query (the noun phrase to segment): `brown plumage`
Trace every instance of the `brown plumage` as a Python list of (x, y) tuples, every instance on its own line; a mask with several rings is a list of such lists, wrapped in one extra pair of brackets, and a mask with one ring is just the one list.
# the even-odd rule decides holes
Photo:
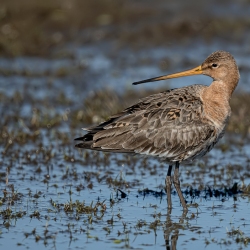
[(214, 79), (210, 86), (196, 85), (170, 90), (149, 96), (142, 99), (136, 104), (115, 115), (111, 116), (109, 120), (98, 125), (85, 129), (89, 132), (82, 137), (75, 139), (83, 141), (75, 146), (77, 147), (95, 150), (114, 152), (143, 154), (161, 157), (166, 161), (170, 163), (166, 180), (166, 188), (168, 200), (168, 207), (172, 208), (171, 197), (171, 177), (172, 163), (175, 163), (174, 183), (180, 198), (183, 208), (187, 209), (186, 203), (182, 195), (178, 177), (179, 163), (188, 160), (192, 160), (205, 154), (210, 151), (219, 139), (223, 136), (226, 125), (231, 112), (229, 104), (229, 100), (239, 80), (239, 72), (235, 61), (229, 52), (222, 51), (217, 51), (212, 54), (199, 66), (191, 70), (169, 75), (153, 78), (133, 83), (138, 84), (191, 75), (200, 74), (208, 75)]

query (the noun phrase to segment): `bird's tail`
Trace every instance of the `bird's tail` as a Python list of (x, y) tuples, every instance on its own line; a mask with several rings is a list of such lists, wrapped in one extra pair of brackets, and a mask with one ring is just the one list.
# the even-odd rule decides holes
[(75, 147), (88, 149), (92, 149), (93, 141), (94, 143), (93, 138), (94, 134), (92, 133), (87, 133), (87, 134), (81, 137), (77, 138), (75, 138), (75, 140), (80, 141), (82, 142), (77, 144), (76, 143)]

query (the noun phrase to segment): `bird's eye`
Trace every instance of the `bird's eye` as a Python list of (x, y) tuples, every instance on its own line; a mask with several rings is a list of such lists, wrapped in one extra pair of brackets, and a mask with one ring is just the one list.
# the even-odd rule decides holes
[(214, 68), (218, 67), (219, 66), (215, 63), (213, 63), (212, 66)]

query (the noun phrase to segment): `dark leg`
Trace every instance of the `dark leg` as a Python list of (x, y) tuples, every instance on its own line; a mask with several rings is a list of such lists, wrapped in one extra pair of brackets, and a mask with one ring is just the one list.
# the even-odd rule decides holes
[(171, 195), (171, 183), (172, 185), (171, 177), (172, 165), (169, 165), (169, 166), (166, 179), (165, 181), (166, 189), (167, 196), (168, 208), (169, 209), (171, 210), (172, 206)]
[(186, 203), (186, 202), (183, 196), (180, 188), (179, 173), (179, 162), (176, 162), (174, 175), (174, 179), (173, 182), (179, 197), (184, 210), (188, 210)]

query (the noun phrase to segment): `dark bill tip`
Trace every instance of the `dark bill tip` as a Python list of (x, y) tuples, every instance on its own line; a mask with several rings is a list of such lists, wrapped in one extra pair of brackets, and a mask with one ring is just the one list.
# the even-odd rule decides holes
[(154, 77), (156, 78), (151, 78), (136, 82), (133, 82), (132, 85), (138, 85), (144, 83), (158, 81), (162, 80), (157, 78), (160, 78), (158, 77)]

